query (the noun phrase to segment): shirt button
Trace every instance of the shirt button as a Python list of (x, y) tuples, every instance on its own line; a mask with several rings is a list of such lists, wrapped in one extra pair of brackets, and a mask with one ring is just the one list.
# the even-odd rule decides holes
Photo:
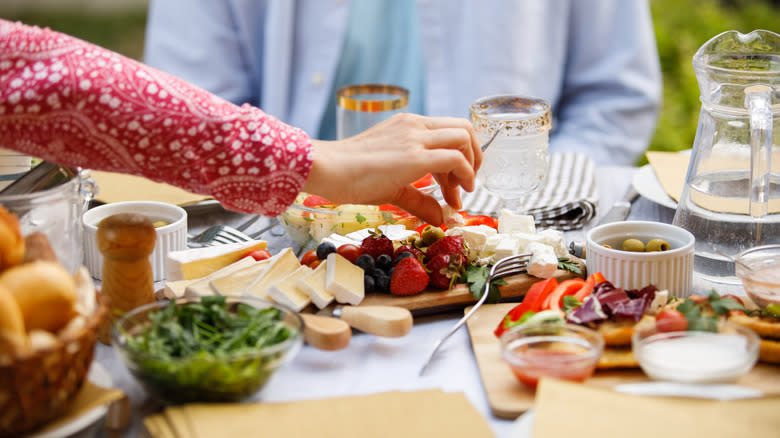
[(318, 72), (313, 74), (311, 78), (312, 84), (319, 86), (323, 84), (324, 82), (324, 75)]

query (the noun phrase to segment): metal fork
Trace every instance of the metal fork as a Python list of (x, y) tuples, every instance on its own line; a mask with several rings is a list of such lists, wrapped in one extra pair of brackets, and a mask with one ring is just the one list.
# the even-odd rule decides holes
[(490, 285), (493, 280), (507, 276), (526, 272), (526, 268), (531, 254), (520, 254), (502, 259), (496, 263), (492, 267), (482, 295), (477, 302), (455, 325), (448, 333), (436, 342), (430, 355), (420, 371), (420, 376), (422, 376), (443, 343), (463, 325), (476, 311), (486, 300), (490, 289)]
[(241, 231), (229, 226), (220, 224), (211, 226), (199, 234), (194, 236), (188, 236), (188, 245), (201, 246), (210, 246), (219, 244), (234, 243), (252, 240), (252, 238)]

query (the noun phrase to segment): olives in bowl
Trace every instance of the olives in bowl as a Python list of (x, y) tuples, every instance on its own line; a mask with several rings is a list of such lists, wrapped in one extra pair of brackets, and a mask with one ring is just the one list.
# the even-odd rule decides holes
[(675, 297), (688, 297), (692, 291), (693, 262), (695, 237), (685, 229), (666, 223), (643, 221), (627, 221), (603, 224), (592, 229), (587, 233), (586, 240), (587, 268), (589, 272), (600, 272), (617, 287), (628, 289), (639, 289), (651, 283), (662, 290), (666, 289)]

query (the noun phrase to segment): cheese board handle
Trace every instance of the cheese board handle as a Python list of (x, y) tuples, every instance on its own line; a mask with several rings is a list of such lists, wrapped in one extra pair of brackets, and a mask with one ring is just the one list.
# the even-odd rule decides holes
[(350, 341), (352, 332), (350, 326), (344, 321), (330, 317), (311, 314), (305, 314), (301, 313), (300, 315), (304, 322), (304, 327), (303, 331), (304, 339), (311, 346), (318, 349), (328, 351), (334, 351), (346, 348)]
[(378, 336), (387, 337), (400, 337), (404, 336), (410, 332), (413, 324), (413, 320), (411, 312), (407, 309), (394, 306), (345, 306), (340, 308), (340, 318), (345, 321), (351, 326), (364, 332)]

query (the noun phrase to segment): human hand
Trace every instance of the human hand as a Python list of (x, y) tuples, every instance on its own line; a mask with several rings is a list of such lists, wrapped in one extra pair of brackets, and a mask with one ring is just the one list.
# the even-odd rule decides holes
[(412, 186), (413, 182), (431, 172), (439, 184), (445, 201), (456, 209), (461, 209), (460, 188), (470, 192), (474, 189), (474, 179), (482, 160), (481, 151), (469, 122), (465, 119), (444, 117), (427, 117), (413, 114), (403, 113), (394, 116), (353, 137), (337, 141), (323, 141), (313, 140), (313, 161), (310, 174), (304, 186), (304, 191), (322, 196), (335, 203), (381, 204), (386, 203), (395, 205), (431, 224), (441, 224), (443, 220), (442, 209), (436, 199)]

